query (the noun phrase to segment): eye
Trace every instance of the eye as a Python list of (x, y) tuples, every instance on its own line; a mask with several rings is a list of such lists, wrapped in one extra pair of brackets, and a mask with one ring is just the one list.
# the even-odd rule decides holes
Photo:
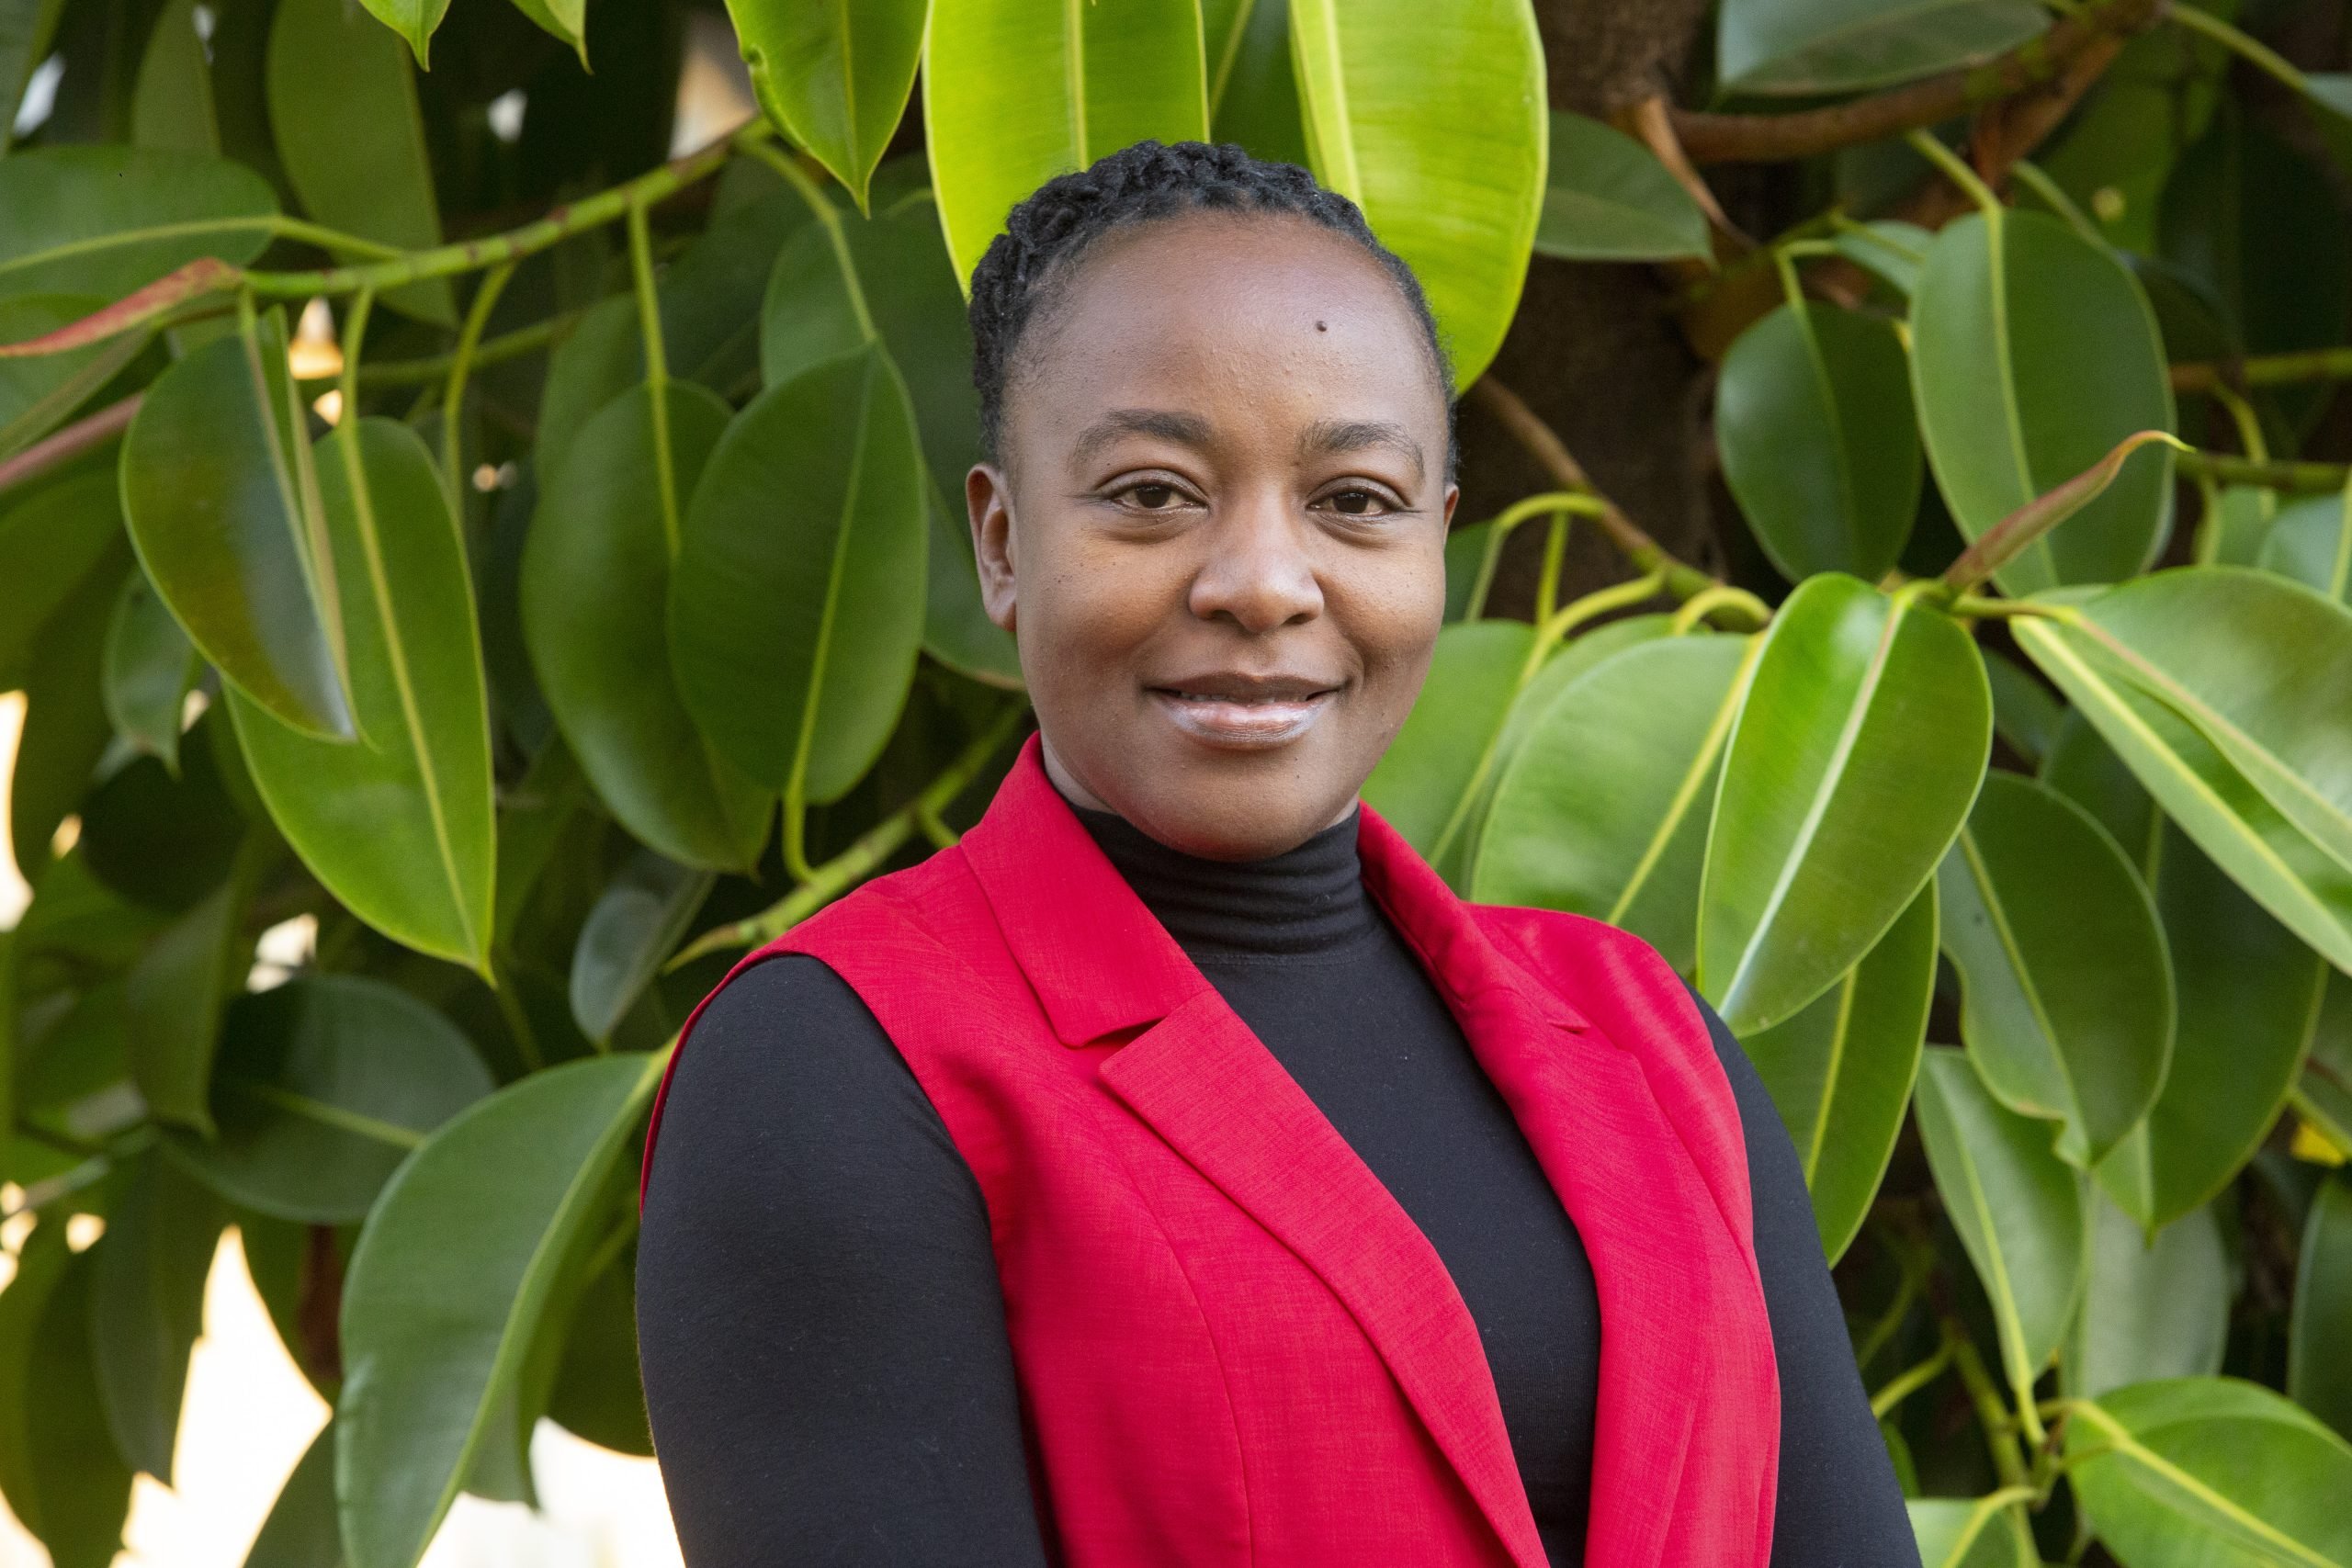
[(1373, 491), (1362, 488), (1349, 488), (1331, 493), (1325, 502), (1333, 510), (1349, 516), (1369, 516), (1387, 509), (1388, 503), (1386, 498)]
[(1173, 505), (1180, 497), (1172, 485), (1158, 482), (1147, 482), (1129, 488), (1124, 494), (1139, 509), (1150, 511), (1165, 510)]

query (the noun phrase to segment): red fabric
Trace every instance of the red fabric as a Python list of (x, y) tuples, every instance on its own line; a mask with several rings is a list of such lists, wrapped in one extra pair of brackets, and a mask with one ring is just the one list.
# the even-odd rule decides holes
[[(981, 823), (956, 847), (865, 886), (755, 953), (809, 953), (844, 976), (896, 1043), (977, 1175), (989, 1212), (1048, 1550), (1070, 1568), (1475, 1564), (1544, 1568), (1476, 1325), (1425, 1236), (1118, 876), (1045, 774), (1033, 736)], [(1587, 1562), (1604, 1568), (1767, 1568), (1777, 1469), (1779, 1393), (1766, 1310), (1754, 1260), (1744, 1147), (1736, 1107), (1697, 1010), (1667, 964), (1637, 939), (1577, 916), (1465, 905), (1369, 807), (1358, 835), (1367, 886), (1432, 976), (1580, 1232), (1598, 1281), (1604, 1326)]]

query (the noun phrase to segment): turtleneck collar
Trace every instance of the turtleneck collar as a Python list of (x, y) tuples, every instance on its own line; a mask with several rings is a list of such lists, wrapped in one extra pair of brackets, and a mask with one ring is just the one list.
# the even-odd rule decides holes
[(1283, 853), (1253, 862), (1225, 862), (1191, 855), (1162, 843), (1114, 813), (1073, 807), (1074, 813), (1110, 861), (1186, 953), (1196, 962), (1321, 953), (1352, 945), (1376, 929), (1377, 913), (1362, 880), (1357, 841), (1360, 809)]

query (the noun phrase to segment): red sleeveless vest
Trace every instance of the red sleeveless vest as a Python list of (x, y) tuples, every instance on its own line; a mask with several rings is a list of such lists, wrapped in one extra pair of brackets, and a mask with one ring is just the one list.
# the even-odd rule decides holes
[[(1393, 1198), (1176, 945), (1103, 855), (1045, 774), (1033, 736), (978, 826), (918, 867), (872, 881), (757, 953), (809, 953), (846, 978), (896, 1043), (978, 1178), (990, 1219), (1041, 1522), (1054, 1560), (1075, 1568), (1353, 1568), (1367, 1563), (1543, 1568), (1545, 1563), (1475, 1324), (1436, 1252)], [(1767, 1568), (1777, 1474), (1780, 1391), (1753, 1247), (1742, 1128), (1702, 1019), (1667, 964), (1637, 938), (1567, 914), (1465, 905), (1368, 806), (1358, 837), (1366, 886), (1430, 973), (1589, 1248), (1603, 1321), (1587, 1562), (1597, 1568)]]

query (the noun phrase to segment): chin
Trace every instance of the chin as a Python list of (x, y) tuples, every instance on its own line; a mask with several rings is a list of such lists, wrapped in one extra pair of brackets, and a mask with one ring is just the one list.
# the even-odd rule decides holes
[(1343, 817), (1356, 800), (1356, 787), (1304, 789), (1293, 770), (1246, 770), (1257, 777), (1240, 776), (1242, 771), (1212, 768), (1188, 770), (1178, 790), (1159, 791), (1121, 813), (1154, 838), (1185, 853), (1223, 861), (1263, 860), (1288, 851)]

